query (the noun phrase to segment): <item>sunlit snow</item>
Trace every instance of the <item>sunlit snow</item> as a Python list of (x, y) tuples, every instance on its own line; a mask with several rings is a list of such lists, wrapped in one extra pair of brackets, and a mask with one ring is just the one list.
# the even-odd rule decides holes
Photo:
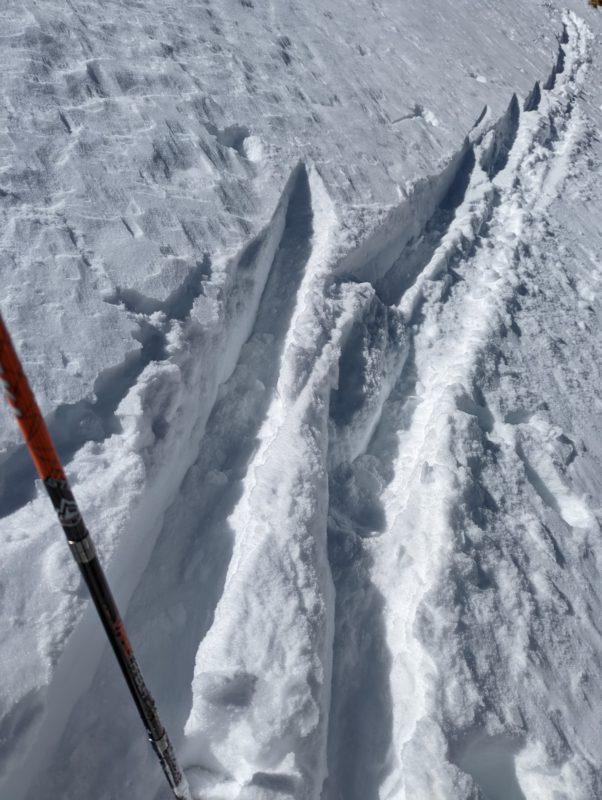
[[(0, 17), (0, 306), (62, 457), (124, 615), (140, 663), (197, 800), (595, 800), (602, 797), (602, 302), (602, 16), (584, 0), (490, 3), (421, 1), (101, 0), (5, 0)], [(0, 797), (15, 800), (168, 800), (168, 789), (15, 425), (4, 404), (0, 410)]]

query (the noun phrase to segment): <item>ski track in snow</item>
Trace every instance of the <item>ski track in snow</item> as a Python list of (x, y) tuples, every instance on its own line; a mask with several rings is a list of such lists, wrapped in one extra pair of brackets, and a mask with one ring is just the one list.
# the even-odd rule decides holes
[[(588, 61), (588, 30), (570, 14), (554, 72), (520, 104), (516, 95), (496, 123), (487, 108), (445, 171), (419, 184), (369, 239), (341, 259), (339, 221), (315, 165), (296, 166), (268, 225), (244, 251), (217, 264), (202, 262), (178, 295), (158, 302), (123, 288), (110, 298), (140, 330), (141, 351), (100, 402), (107, 419), (95, 442), (107, 459), (118, 443), (104, 434), (117, 430), (142, 454), (142, 464), (125, 465), (118, 478), (136, 491), (144, 468), (150, 488), (139, 491), (131, 538), (119, 547), (124, 564), (138, 563), (128, 615), (158, 695), (189, 686), (166, 710), (167, 724), (187, 733), (181, 745), (195, 792), (208, 800), (281, 798), (351, 800), (477, 797), (475, 786), (490, 794), (490, 773), (498, 774), (507, 800), (538, 799), (519, 786), (513, 759), (522, 747), (520, 735), (474, 723), (467, 699), (463, 723), (446, 719), (445, 683), (427, 634), (437, 641), (437, 620), (429, 617), (429, 606), (452, 556), (454, 521), (474, 487), (458, 465), (470, 463), (474, 424), (520, 460), (538, 497), (577, 530), (596, 525), (593, 511), (567, 488), (542, 450), (530, 455), (514, 423), (497, 417), (474, 387), (480, 359), (505, 322), (521, 287), (521, 262), (541, 232), (538, 222), (557, 197), (587, 125), (577, 103)], [(38, 796), (48, 781), (43, 772), (52, 759), (64, 762), (48, 784), (53, 797), (68, 791), (71, 764), (82, 758), (90, 781), (109, 770), (109, 755), (76, 749), (83, 736), (98, 742), (111, 731), (131, 757), (156, 777), (156, 769), (137, 743), (129, 742), (129, 718), (115, 726), (89, 698), (115, 691), (109, 658), (93, 642), (96, 633), (88, 611), (65, 647), (60, 665), (44, 695), (45, 718), (31, 726), (27, 759), (36, 766), (27, 778), (10, 774), (4, 786), (14, 800)], [(523, 783), (546, 765), (533, 748), (523, 756)], [(99, 664), (89, 687), (69, 665)], [(179, 653), (167, 678), (157, 668), (162, 651)], [(570, 787), (571, 770), (547, 781), (548, 791)], [(215, 131), (234, 150), (245, 130)], [(36, 716), (35, 697), (14, 724), (25, 726)], [(32, 511), (25, 496), (15, 501), (25, 528)], [(176, 552), (169, 544), (175, 527), (187, 531)], [(114, 573), (119, 594), (128, 602), (125, 574)], [(436, 784), (429, 773), (432, 760), (445, 764)], [(73, 454), (75, 462), (94, 457), (89, 445)], [(485, 775), (478, 764), (489, 758), (494, 767)], [(135, 219), (123, 223), (135, 238)], [(71, 412), (74, 427), (85, 407)], [(475, 504), (488, 508), (484, 495)]]

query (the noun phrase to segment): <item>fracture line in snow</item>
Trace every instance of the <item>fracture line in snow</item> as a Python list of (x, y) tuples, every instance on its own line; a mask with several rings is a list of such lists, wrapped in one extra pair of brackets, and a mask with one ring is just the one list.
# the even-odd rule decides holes
[[(388, 777), (382, 780), (381, 797), (415, 796), (401, 766), (403, 749), (415, 735), (421, 719), (428, 716), (436, 676), (429, 656), (414, 634), (414, 622), (428, 590), (436, 584), (439, 569), (450, 546), (449, 518), (459, 493), (453, 460), (450, 457), (451, 421), (458, 420), (457, 431), (463, 428), (457, 405), (460, 395), (471, 394), (471, 381), (480, 351), (500, 323), (505, 302), (517, 283), (515, 268), (530, 229), (552, 202), (568, 172), (570, 159), (582, 131), (582, 118), (575, 104), (585, 74), (589, 34), (585, 25), (572, 14), (565, 16), (567, 34), (561, 45), (564, 58), (557, 60), (564, 69), (558, 70), (552, 89), (543, 90), (540, 103), (517, 115), (518, 103), (511, 103), (506, 121), (475, 144), (475, 162), (464, 199), (430, 260), (401, 298), (398, 307), (405, 319), (414, 325), (413, 336), (415, 381), (409, 396), (403, 388), (404, 371), (397, 382), (397, 389), (381, 404), (377, 428), (366, 452), (374, 455), (393, 450), (396, 454), (392, 476), (381, 496), (386, 518), (381, 536), (363, 542), (372, 582), (386, 600), (384, 615), (386, 638), (392, 662), (389, 685), (392, 693), (393, 721), (389, 754), (380, 754)], [(490, 169), (499, 155), (499, 145), (494, 138), (502, 130), (508, 144), (497, 169)], [(336, 738), (340, 733), (335, 726), (345, 724), (334, 707), (329, 736)], [(339, 797), (340, 786), (329, 785), (329, 796)], [(405, 430), (399, 428), (399, 419), (411, 419)], [(332, 773), (340, 780), (341, 771), (331, 763)], [(345, 623), (345, 608), (339, 609), (344, 618), (337, 621), (338, 628)], [(344, 577), (337, 584), (337, 591), (345, 590)], [(506, 123), (516, 114), (514, 131)], [(498, 155), (491, 159), (492, 149), (498, 148)], [(373, 659), (374, 652), (362, 654)]]
[[(388, 771), (391, 777), (383, 782), (384, 797), (398, 797), (403, 780), (395, 765), (429, 703), (428, 686), (434, 669), (413, 630), (416, 614), (444, 555), (447, 518), (458, 490), (448, 462), (449, 420), (457, 414), (456, 399), (468, 389), (475, 360), (496, 322), (502, 302), (513, 289), (515, 264), (529, 219), (539, 216), (558, 191), (582, 128), (575, 102), (587, 60), (587, 28), (570, 15), (563, 72), (558, 73), (553, 87), (521, 114), (515, 97), (501, 121), (488, 133), (486, 115), (468, 138), (453, 167), (433, 192), (443, 194), (457, 176), (467, 179), (467, 187), (449, 220), (435, 220), (425, 265), (417, 256), (415, 276), (402, 290), (390, 279), (396, 303), (381, 303), (379, 274), (371, 283), (328, 286), (331, 252), (330, 236), (337, 225), (316, 181), (310, 174), (312, 207), (318, 203), (324, 228), (315, 239), (295, 294), (285, 302), (286, 330), (257, 328), (262, 296), (281, 245), (288, 205), (301, 169), (291, 179), (270, 224), (224, 276), (222, 295), (202, 298), (209, 316), (214, 313), (215, 329), (204, 332), (214, 349), (180, 320), (172, 332), (165, 371), (140, 375), (127, 412), (131, 435), (144, 446), (145, 436), (152, 443), (151, 426), (167, 404), (179, 441), (155, 446), (159, 459), (169, 452), (178, 456), (179, 465), (153, 463), (149, 467), (169, 476), (168, 491), (149, 499), (151, 510), (136, 512), (136, 537), (125, 549), (131, 551), (148, 527), (155, 533), (171, 503), (177, 503), (184, 472), (194, 460), (221, 386), (226, 395), (235, 369), (249, 366), (248, 354), (253, 332), (284, 339), (281, 351), (275, 344), (266, 348), (275, 367), (264, 388), (270, 395), (265, 423), (257, 433), (258, 450), (245, 467), (245, 496), (231, 519), (241, 534), (223, 597), (225, 602), (244, 560), (251, 560), (262, 532), (249, 534), (247, 523), (266, 498), (257, 496), (257, 472), (269, 472), (269, 483), (277, 485), (280, 460), (303, 426), (319, 430), (318, 422), (307, 423), (308, 415), (328, 414), (327, 395), (338, 357), (351, 338), (352, 326), (372, 313), (386, 331), (380, 342), (378, 389), (356, 415), (359, 421), (338, 450), (336, 438), (344, 426), (331, 432), (331, 478), (345, 459), (354, 466), (365, 456), (378, 456), (384, 440), (392, 454), (390, 473), (379, 487), (385, 518), (382, 537), (364, 542), (366, 579), (384, 596), (387, 606), (382, 612), (385, 639), (392, 654), (392, 681), (384, 675), (393, 695), (393, 746), (378, 780)], [(48, 714), (28, 755), (42, 770), (82, 686), (59, 667), (48, 691)], [(88, 647), (87, 622), (68, 647), (94, 661), (98, 655)], [(328, 331), (318, 343), (311, 341), (316, 317)], [(319, 757), (309, 792), (317, 793), (323, 770)], [(435, 471), (440, 475), (438, 495), (433, 498), (429, 485)], [(11, 797), (21, 797), (27, 789), (9, 782)], [(339, 770), (333, 769), (332, 797), (337, 797)], [(245, 779), (253, 780), (253, 759), (244, 767)], [(330, 733), (345, 722), (335, 711)], [(276, 774), (275, 779), (298, 780), (291, 766), (292, 776)], [(178, 380), (184, 383), (186, 398), (175, 389)], [(358, 660), (371, 657), (359, 645)], [(406, 243), (398, 268), (412, 248)], [(199, 673), (203, 668), (203, 649), (199, 651)], [(358, 753), (356, 768), (367, 766)], [(206, 386), (207, 372), (218, 376)], [(135, 428), (142, 419), (149, 429)], [(150, 554), (152, 534), (145, 544)], [(142, 407), (148, 399), (152, 413)], [(228, 346), (216, 346), (219, 337)]]
[[(426, 310), (416, 341), (417, 373), (422, 397), (409, 432), (400, 442), (400, 452), (415, 454), (397, 473), (387, 493), (387, 516), (391, 520), (390, 535), (404, 545), (406, 558), (413, 562), (409, 576), (404, 575), (405, 596), (412, 600), (403, 603), (398, 618), (392, 617), (390, 625), (390, 644), (408, 665), (425, 663), (425, 657), (405, 659), (404, 642), (410, 654), (420, 646), (413, 639), (412, 626), (421, 599), (436, 579), (437, 563), (441, 563), (446, 547), (447, 518), (456, 494), (454, 471), (446, 467), (450, 430), (448, 420), (457, 414), (456, 399), (459, 393), (470, 392), (470, 384), (477, 357), (498, 321), (506, 297), (512, 293), (515, 280), (514, 267), (532, 215), (541, 214), (545, 203), (553, 199), (551, 192), (542, 192), (550, 175), (558, 183), (558, 158), (564, 161), (573, 137), (571, 100), (582, 74), (581, 52), (585, 45), (583, 31), (570, 17), (567, 21), (570, 30), (565, 75), (550, 92), (543, 92), (542, 109), (524, 114), (507, 166), (493, 182), (499, 199), (486, 233), (480, 240), (475, 256), (457, 267), (463, 281), (455, 286), (448, 305), (439, 299)], [(532, 157), (539, 150), (538, 138), (551, 122), (565, 128), (558, 142), (542, 161)], [(415, 692), (413, 698), (403, 696), (395, 705), (398, 746), (409, 738), (407, 703), (417, 700)], [(448, 490), (434, 497), (418, 476), (425, 466), (447, 473), (439, 484)], [(426, 513), (426, 520), (412, 530), (404, 513), (410, 503), (416, 504), (416, 496), (424, 498), (421, 513)], [(389, 548), (379, 542), (376, 546), (385, 556), (378, 562), (384, 572), (390, 563)], [(428, 677), (423, 683), (423, 704), (428, 705)], [(390, 581), (399, 581), (399, 576), (394, 573)], [(413, 593), (407, 583), (416, 587)]]
[[(340, 223), (317, 173), (310, 170), (311, 202), (316, 224), (311, 243), (311, 252), (284, 342), (277, 386), (272, 393), (270, 408), (258, 434), (258, 448), (248, 466), (242, 487), (243, 495), (228, 520), (234, 536), (234, 550), (213, 625), (199, 648), (193, 685), (193, 708), (185, 729), (190, 739), (190, 760), (196, 759), (195, 781), (200, 792), (217, 791), (223, 776), (234, 785), (299, 785), (300, 797), (317, 798), (325, 776), (324, 740), (329, 702), (332, 636), (332, 591), (325, 550), (326, 471), (325, 466), (327, 402), (340, 353), (352, 326), (370, 298), (369, 286), (354, 284), (330, 287), (334, 237)], [(223, 726), (222, 718), (231, 719), (230, 708), (212, 695), (211, 684), (218, 669), (224, 686), (234, 686), (245, 674), (255, 687), (244, 700), (245, 714)], [(262, 608), (261, 633), (273, 642), (267, 653), (258, 643), (254, 624), (241, 624), (237, 606), (245, 607), (245, 617)], [(270, 706), (266, 694), (295, 695), (294, 709)], [(323, 337), (315, 337), (323, 325)]]
[[(126, 607), (147, 564), (169, 508), (176, 499), (187, 471), (194, 462), (220, 387), (227, 382), (239, 362), (243, 348), (255, 326), (260, 303), (281, 243), (291, 196), (306, 169), (299, 164), (292, 172), (268, 225), (244, 251), (222, 266), (222, 289), (209, 296), (199, 294), (197, 301), (202, 304), (201, 323), (193, 308), (184, 321), (173, 319), (166, 341), (167, 358), (162, 362), (149, 362), (121, 403), (118, 412), (124, 431), (106, 441), (104, 455), (108, 462), (118, 461), (124, 451), (135, 450), (143, 464), (122, 474), (106, 471), (106, 481), (121, 481), (114, 494), (127, 497), (127, 522), (121, 521), (128, 534), (119, 537), (119, 559), (112, 559), (107, 568), (122, 607)], [(62, 651), (49, 684), (43, 689), (44, 713), (40, 715), (39, 726), (31, 731), (31, 745), (25, 755), (35, 767), (24, 780), (18, 774), (19, 764), (15, 763), (15, 771), (3, 777), (3, 790), (15, 800), (24, 797), (38, 774), (43, 773), (67, 724), (70, 712), (87, 688), (85, 675), (93, 674), (103, 652), (103, 642), (98, 638), (93, 612), (88, 608), (83, 612)], [(157, 431), (162, 419), (166, 423), (163, 437)], [(146, 482), (139, 482), (139, 471), (146, 471)], [(78, 452), (71, 467), (77, 469)], [(103, 490), (103, 495), (112, 491), (110, 485)]]
[[(565, 179), (569, 170), (571, 155), (584, 132), (583, 116), (574, 103), (587, 68), (589, 31), (583, 22), (572, 14), (566, 16), (566, 25), (569, 31), (562, 78), (555, 82), (553, 90), (543, 90), (541, 105), (520, 114), (520, 121), (503, 169), (488, 177), (491, 161), (486, 155), (497, 126), (487, 132), (476, 130), (470, 137), (475, 154), (475, 161), (464, 197), (433, 255), (416, 277), (415, 281), (402, 295), (396, 307), (407, 324), (420, 327), (420, 316), (425, 314), (422, 304), (433, 304), (448, 294), (454, 280), (453, 272), (471, 257), (472, 250), (484, 240), (491, 240), (490, 229), (494, 218), (504, 212), (497, 209), (516, 195), (519, 209), (531, 217), (545, 210), (545, 206), (554, 200), (558, 188)], [(388, 384), (390, 391), (400, 375)]]

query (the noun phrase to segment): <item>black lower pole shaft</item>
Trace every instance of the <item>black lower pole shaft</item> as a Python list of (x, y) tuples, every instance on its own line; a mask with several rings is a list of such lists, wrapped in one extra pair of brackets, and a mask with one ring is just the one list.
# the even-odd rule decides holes
[(33, 461), (52, 502), (74, 558), (81, 572), (138, 711), (174, 796), (180, 800), (191, 800), (189, 788), (183, 772), (179, 766), (171, 743), (158, 715), (155, 703), (138, 666), (123, 622), (99, 560), (91, 537), (73, 495), (54, 444), (26, 377), (3, 320), (0, 315), (0, 379), (4, 385), (7, 399), (14, 411)]

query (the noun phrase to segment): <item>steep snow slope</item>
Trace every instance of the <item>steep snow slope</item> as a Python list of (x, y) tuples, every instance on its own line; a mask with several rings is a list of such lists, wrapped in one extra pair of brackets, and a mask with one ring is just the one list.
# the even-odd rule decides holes
[[(16, 5), (6, 9), (2, 174), (3, 313), (13, 330), (120, 598), (142, 663), (199, 796), (215, 798), (594, 798), (599, 796), (599, 501), (600, 495), (599, 376), (600, 151), (599, 22), (587, 7), (561, 21), (551, 5), (438, 8), (438, 4), (378, 3), (267, 5), (235, 3)], [(0, 772), (3, 797), (166, 797), (166, 792), (45, 503), (5, 414), (2, 489)]]

